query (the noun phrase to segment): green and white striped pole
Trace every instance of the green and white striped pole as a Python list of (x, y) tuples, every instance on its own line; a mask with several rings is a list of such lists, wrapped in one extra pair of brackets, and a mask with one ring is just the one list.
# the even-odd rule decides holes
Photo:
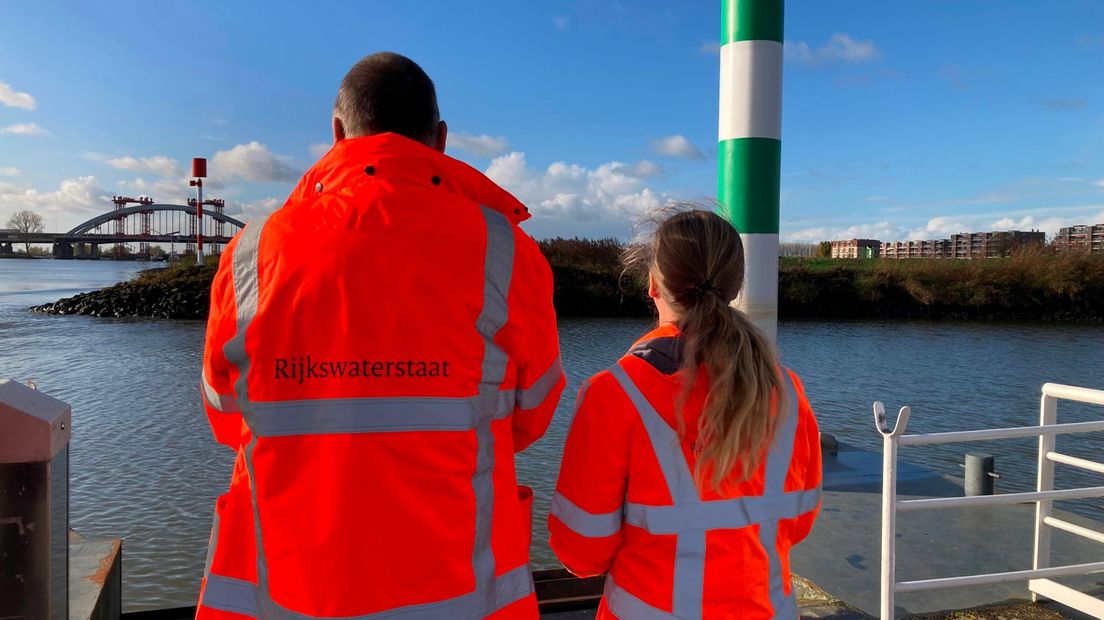
[(772, 341), (776, 341), (777, 327), (779, 200), (780, 184), (780, 144), (783, 45), (783, 0), (722, 0), (718, 164), (718, 200), (720, 213), (735, 225), (743, 240), (746, 264), (745, 284), (736, 303)]

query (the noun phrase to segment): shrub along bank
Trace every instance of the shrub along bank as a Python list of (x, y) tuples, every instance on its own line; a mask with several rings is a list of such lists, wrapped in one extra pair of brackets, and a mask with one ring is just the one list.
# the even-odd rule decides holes
[(820, 260), (782, 259), (779, 280), (780, 315), (784, 317), (819, 318), (914, 318), (980, 320), (1104, 321), (1104, 256), (1079, 253), (1053, 254), (1040, 249), (1023, 252), (1007, 259), (971, 260), (923, 259), (897, 260)]

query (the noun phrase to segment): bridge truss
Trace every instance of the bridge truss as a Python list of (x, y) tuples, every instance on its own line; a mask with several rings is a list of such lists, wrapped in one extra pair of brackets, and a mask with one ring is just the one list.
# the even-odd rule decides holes
[[(168, 252), (174, 252), (178, 245), (185, 254), (195, 249), (197, 228), (196, 207), (194, 203), (186, 205), (156, 203), (148, 198), (115, 197), (113, 210), (94, 217), (63, 233), (21, 233), (14, 231), (0, 231), (0, 249), (19, 243), (52, 244), (55, 258), (95, 258), (100, 256), (100, 245), (114, 245), (116, 257), (122, 257), (126, 245), (137, 244), (141, 256), (149, 257), (151, 244), (169, 245)], [(224, 214), (224, 201), (210, 200), (203, 203), (215, 208), (203, 210), (204, 231), (214, 231), (214, 235), (204, 235), (204, 245), (210, 244), (212, 253), (218, 253), (246, 223)]]

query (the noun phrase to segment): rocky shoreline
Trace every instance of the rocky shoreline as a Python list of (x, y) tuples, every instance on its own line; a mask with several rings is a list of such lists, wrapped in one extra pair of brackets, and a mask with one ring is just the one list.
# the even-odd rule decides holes
[(214, 266), (176, 266), (168, 268), (146, 270), (130, 281), (31, 308), (35, 312), (58, 315), (86, 315), (100, 317), (140, 317), (164, 319), (200, 320), (206, 318), (209, 310), (209, 293), (215, 270)]

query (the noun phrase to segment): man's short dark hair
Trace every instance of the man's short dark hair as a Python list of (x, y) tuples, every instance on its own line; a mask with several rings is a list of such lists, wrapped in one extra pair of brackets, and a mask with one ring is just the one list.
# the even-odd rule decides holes
[(418, 64), (406, 57), (392, 52), (380, 52), (364, 57), (353, 66), (342, 81), (334, 108), (334, 115), (341, 120), (347, 137), (393, 132), (427, 144), (433, 142), (440, 119), (433, 82)]

